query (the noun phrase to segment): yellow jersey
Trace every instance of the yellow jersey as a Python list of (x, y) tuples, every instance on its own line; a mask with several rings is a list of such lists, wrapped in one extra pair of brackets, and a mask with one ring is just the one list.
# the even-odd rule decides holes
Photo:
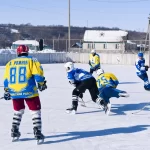
[(36, 58), (34, 58), (30, 56), (23, 56), (13, 59), (6, 64), (4, 76), (4, 88), (8, 89), (9, 92), (12, 98), (13, 99), (24, 98), (28, 98), (35, 97), (39, 95), (38, 92), (36, 85), (36, 82), (41, 84), (43, 83), (45, 79), (42, 66), (41, 65)]
[(97, 69), (95, 68), (100, 68), (100, 56), (97, 54), (94, 55), (94, 57), (91, 53), (89, 57), (90, 57), (89, 60), (89, 64), (92, 66), (90, 67)]
[(118, 79), (117, 78), (114, 74), (110, 73), (103, 73), (105, 74), (100, 74), (102, 75), (98, 76), (96, 82), (97, 80), (97, 86), (99, 90), (104, 87), (106, 86), (110, 86), (116, 88), (119, 83)]

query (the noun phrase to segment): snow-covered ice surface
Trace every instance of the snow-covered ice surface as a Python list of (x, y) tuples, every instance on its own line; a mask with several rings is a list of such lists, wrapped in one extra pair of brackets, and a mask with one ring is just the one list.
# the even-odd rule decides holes
[[(106, 116), (103, 111), (99, 110), (97, 106), (92, 102), (86, 103), (88, 108), (81, 107), (79, 103), (78, 111), (78, 115), (69, 115), (65, 113), (65, 109), (71, 106), (71, 93), (73, 88), (68, 82), (66, 78), (66, 73), (64, 68), (64, 64), (51, 64), (47, 65), (43, 65), (48, 85), (48, 89), (40, 93), (42, 105), (43, 132), (45, 136), (45, 144), (37, 146), (32, 131), (32, 124), (30, 112), (27, 108), (22, 120), (20, 128), (21, 134), (20, 142), (12, 143), (10, 136), (10, 132), (13, 114), (12, 103), (11, 101), (0, 100), (0, 150), (150, 150), (150, 107), (146, 107), (143, 111), (135, 115), (131, 113), (140, 109), (150, 101), (150, 93), (144, 90), (142, 81), (136, 76), (135, 70), (134, 66), (124, 66), (106, 65), (102, 65), (106, 72), (113, 72), (118, 78), (121, 83), (117, 88), (125, 90), (130, 93), (130, 97), (128, 98), (111, 99), (112, 107), (111, 111), (110, 116)], [(76, 64), (76, 66), (89, 70), (89, 66), (85, 64)], [(87, 91), (84, 96), (84, 100), (87, 101), (91, 99)], [(4, 67), (0, 67), (0, 74), (1, 80), (3, 75)], [(0, 94), (3, 95), (2, 79), (1, 81)], [(149, 74), (150, 77), (150, 71)]]

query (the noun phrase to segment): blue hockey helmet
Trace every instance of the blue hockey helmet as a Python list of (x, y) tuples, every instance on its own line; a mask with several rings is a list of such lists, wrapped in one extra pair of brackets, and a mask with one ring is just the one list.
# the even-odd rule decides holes
[(138, 57), (143, 57), (143, 53), (141, 52), (139, 52), (138, 55)]

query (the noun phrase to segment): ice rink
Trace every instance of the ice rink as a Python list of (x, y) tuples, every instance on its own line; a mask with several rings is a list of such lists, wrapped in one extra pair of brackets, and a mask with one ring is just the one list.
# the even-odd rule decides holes
[[(143, 87), (143, 82), (136, 75), (134, 66), (125, 66), (105, 65), (101, 65), (105, 72), (113, 72), (118, 78), (120, 82), (118, 88), (126, 91), (130, 94), (130, 98), (111, 99), (112, 107), (110, 115), (106, 116), (104, 112), (98, 109), (97, 105), (92, 102), (88, 90), (84, 95), (84, 100), (86, 102), (87, 107), (81, 107), (79, 103), (78, 114), (74, 115), (66, 114), (65, 109), (71, 106), (71, 95), (73, 87), (67, 82), (66, 73), (64, 68), (64, 64), (51, 64), (47, 65), (43, 65), (48, 86), (47, 90), (40, 93), (42, 108), (43, 134), (46, 136), (44, 145), (36, 145), (36, 141), (34, 139), (32, 123), (30, 112), (27, 107), (23, 117), (20, 129), (21, 134), (20, 141), (15, 143), (11, 142), (10, 132), (11, 128), (13, 114), (12, 103), (11, 101), (0, 100), (0, 150), (150, 150), (150, 106), (148, 106), (142, 111), (137, 114), (132, 114), (150, 102), (150, 92), (145, 91)], [(0, 97), (3, 96), (3, 79), (4, 67), (0, 66), (0, 76), (1, 80), (0, 85)], [(76, 64), (76, 67), (86, 69), (84, 70), (89, 70), (89, 66), (86, 64)], [(150, 78), (150, 70), (148, 73)]]

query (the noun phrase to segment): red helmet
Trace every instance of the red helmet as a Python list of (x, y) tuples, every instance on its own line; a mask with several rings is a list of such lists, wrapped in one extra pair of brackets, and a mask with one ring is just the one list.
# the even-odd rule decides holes
[(28, 46), (22, 45), (20, 45), (17, 49), (17, 54), (19, 55), (24, 53), (28, 53), (29, 49)]

